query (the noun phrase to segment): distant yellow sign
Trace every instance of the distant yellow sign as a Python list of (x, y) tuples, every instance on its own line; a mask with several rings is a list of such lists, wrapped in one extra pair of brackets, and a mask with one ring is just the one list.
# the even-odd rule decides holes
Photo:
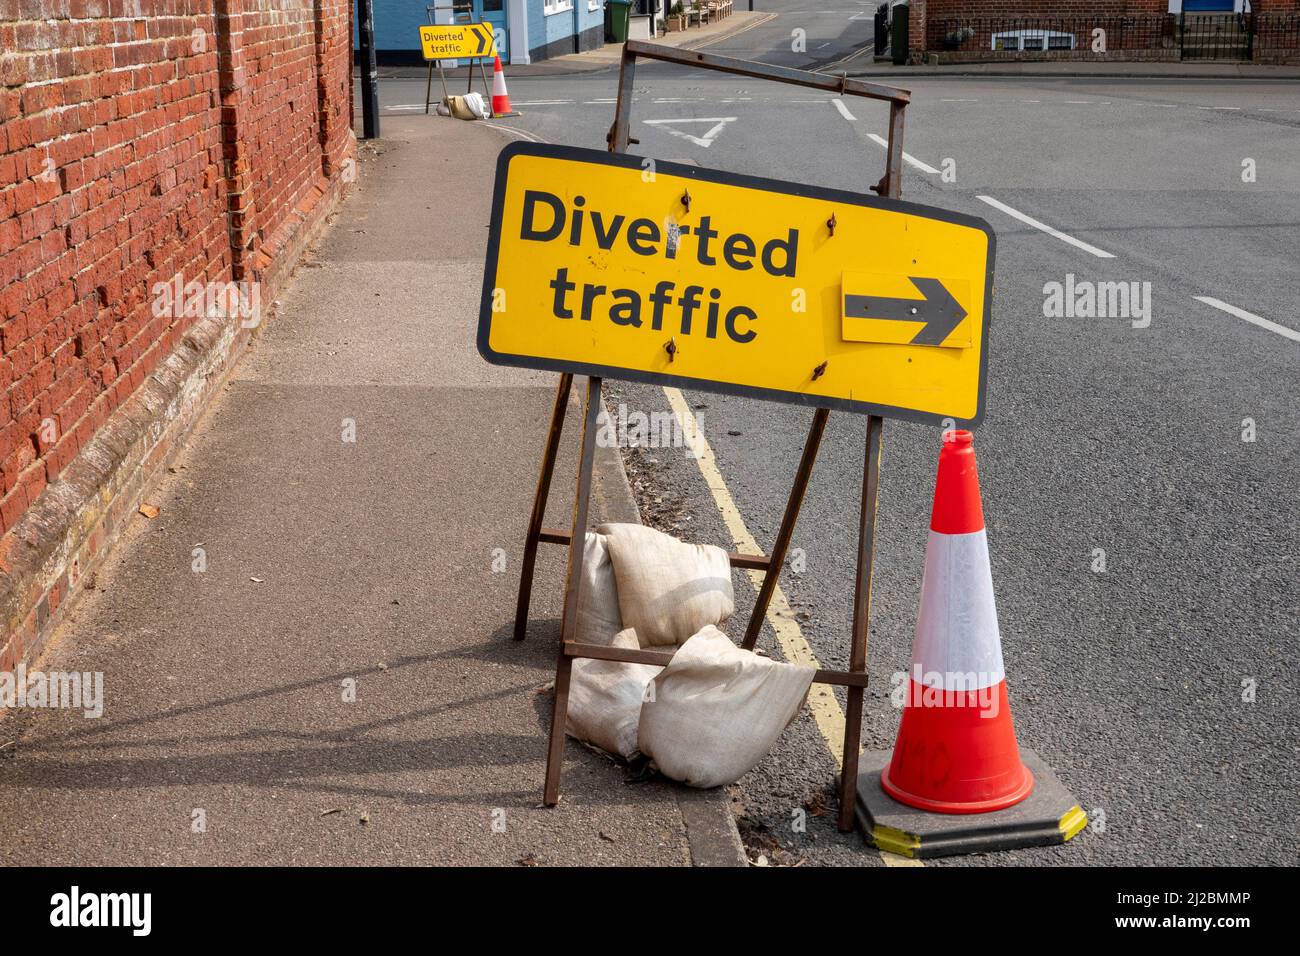
[(995, 239), (984, 220), (942, 209), (624, 155), (534, 143), (514, 143), (499, 157), (478, 335), (478, 349), (489, 362), (659, 383), (929, 422), (978, 422), (983, 412)]
[(448, 58), (467, 58), (492, 56), (497, 53), (491, 24), (485, 22), (472, 24), (419, 26), (419, 32), (424, 59), (428, 60)]

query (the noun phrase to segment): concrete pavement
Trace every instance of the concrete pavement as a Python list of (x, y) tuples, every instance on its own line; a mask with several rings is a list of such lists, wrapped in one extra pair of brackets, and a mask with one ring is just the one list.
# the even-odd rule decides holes
[[(105, 714), (92, 720), (70, 711), (15, 710), (0, 719), (0, 864), (318, 864), (736, 864), (744, 860), (722, 794), (685, 797), (661, 780), (630, 782), (621, 768), (570, 742), (559, 808), (540, 807), (564, 559), (562, 548), (542, 551), (529, 638), (521, 646), (510, 639), (521, 548), (555, 376), (489, 367), (476, 355), (474, 337), (495, 156), (505, 138), (484, 124), (421, 118), (385, 118), (385, 141), (365, 150), (358, 188), (296, 278), (171, 473), (150, 499), (161, 511), (152, 521), (141, 515), (41, 664), (48, 669), (104, 672)], [(637, 520), (616, 451), (605, 450), (594, 516)], [(551, 519), (569, 514), (577, 431), (571, 420), (554, 485)]]

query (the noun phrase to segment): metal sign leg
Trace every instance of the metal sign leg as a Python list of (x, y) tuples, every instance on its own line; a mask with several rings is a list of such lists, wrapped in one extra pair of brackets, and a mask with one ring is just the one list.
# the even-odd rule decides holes
[(513, 636), (516, 641), (524, 640), (526, 634), (532, 584), (540, 535), (564, 421), (565, 413), (572, 382), (572, 374), (565, 373), (560, 376), (543, 456), (521, 564), (521, 574)]
[(585, 543), (599, 413), (601, 409), (601, 377), (590, 377), (588, 383), (581, 444), (581, 452), (573, 514), (561, 631), (561, 641), (558, 655), (544, 791), (544, 805), (553, 806), (558, 802), (567, 717), (568, 696), (573, 658), (567, 652), (575, 637)]
[[(865, 671), (867, 658), (876, 518), (878, 499), (883, 418), (873, 415), (868, 417), (859, 531), (859, 540), (849, 672)], [(838, 825), (840, 832), (850, 832), (854, 827), (854, 822), (863, 704), (863, 687), (848, 686)]]
[(745, 649), (752, 650), (755, 645), (784, 563), (786, 554), (808, 485), (829, 414), (828, 410), (819, 408), (815, 412), (777, 536), (768, 558), (768, 565), (742, 644)]

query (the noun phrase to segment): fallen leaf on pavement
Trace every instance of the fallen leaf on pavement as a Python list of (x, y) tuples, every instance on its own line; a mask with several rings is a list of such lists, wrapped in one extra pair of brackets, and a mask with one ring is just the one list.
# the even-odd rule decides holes
[(150, 519), (156, 518), (160, 512), (160, 508), (154, 504), (142, 503), (138, 508), (139, 513)]

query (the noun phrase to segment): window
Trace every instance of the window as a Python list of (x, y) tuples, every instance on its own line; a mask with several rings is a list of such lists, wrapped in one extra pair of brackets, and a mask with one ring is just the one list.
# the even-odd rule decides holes
[(1056, 31), (1031, 29), (995, 33), (992, 38), (992, 49), (996, 51), (1022, 51), (1075, 50), (1075, 38), (1073, 34)]
[(571, 11), (573, 7), (573, 0), (544, 0), (544, 15), (548, 16), (563, 12)]

